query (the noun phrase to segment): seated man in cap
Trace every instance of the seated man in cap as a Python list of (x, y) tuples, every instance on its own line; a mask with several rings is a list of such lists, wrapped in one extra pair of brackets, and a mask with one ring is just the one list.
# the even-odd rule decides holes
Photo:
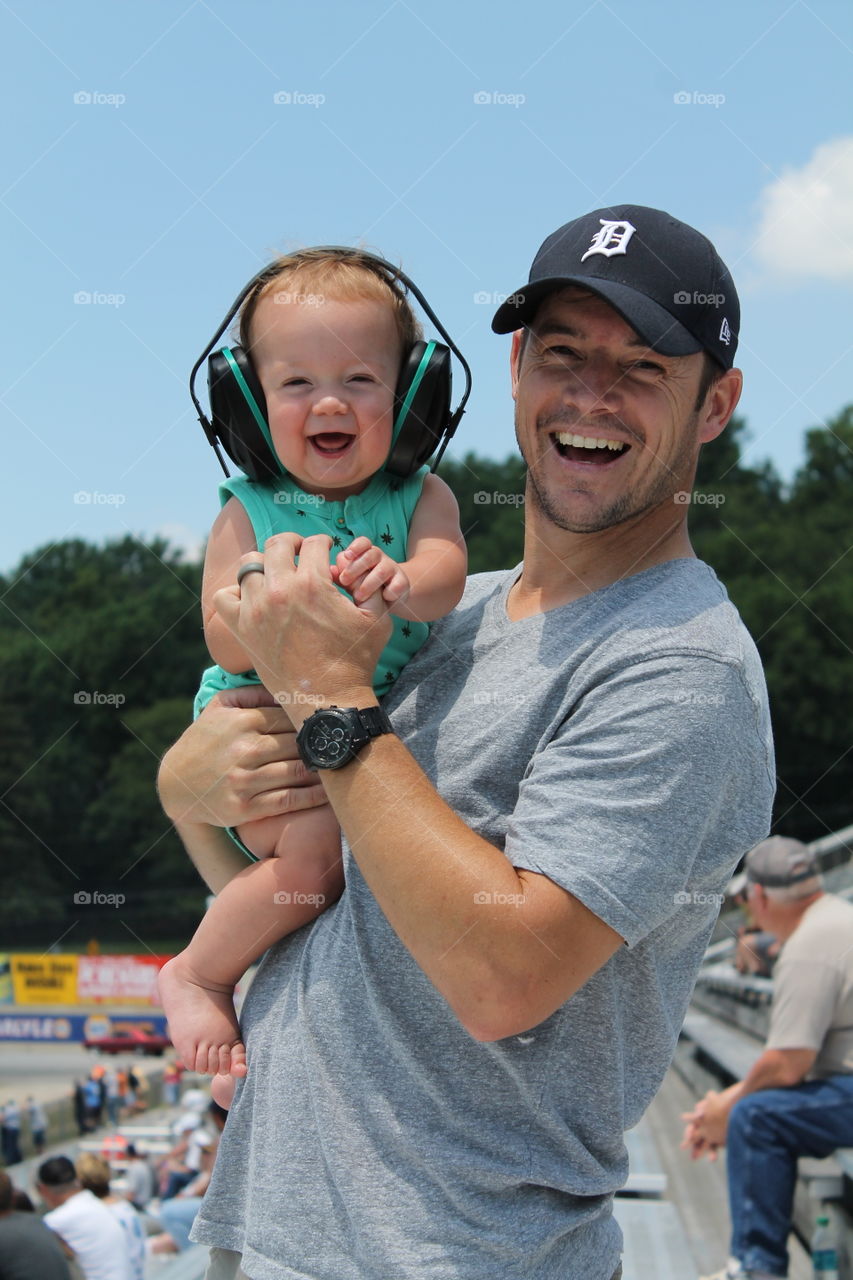
[(810, 849), (798, 841), (774, 836), (750, 851), (746, 861), (749, 907), (760, 926), (775, 934), (783, 944), (774, 972), (774, 995), (767, 1046), (746, 1077), (721, 1093), (711, 1092), (688, 1114), (684, 1142), (694, 1159), (706, 1153), (712, 1158), (726, 1144), (732, 1234), (729, 1265), (709, 1280), (775, 1280), (788, 1274), (788, 1245), (798, 1156), (822, 1157), (853, 1142), (853, 905), (825, 891)]
[[(332, 909), (270, 949), (243, 1007), (249, 1074), (239, 1083), (194, 1238), (214, 1246), (214, 1275), (551, 1280), (611, 1280), (619, 1274), (621, 1238), (611, 1201), (628, 1174), (623, 1132), (638, 1122), (669, 1065), (722, 891), (741, 856), (768, 832), (774, 763), (759, 656), (720, 583), (692, 551), (685, 520), (700, 446), (721, 433), (737, 403), (742, 377), (733, 366), (740, 310), (731, 277), (708, 239), (666, 212), (620, 205), (581, 217), (550, 235), (535, 258), (529, 282), (506, 300), (492, 326), (512, 338), (510, 360), (517, 438), (527, 464), (524, 564), (476, 577), (382, 703), (390, 725), (369, 741), (357, 734), (358, 711), (377, 705), (370, 678), (391, 623), (346, 599), (329, 580), (328, 538), (278, 535), (264, 544), (264, 570), (215, 596), (226, 623), (250, 650), (267, 690), (286, 691), (297, 743), (275, 706), (215, 698), (167, 756), (160, 775), (163, 804), (213, 889), (241, 870), (222, 827), (270, 812), (330, 801), (344, 833), (345, 892)], [(333, 719), (346, 746), (332, 771), (323, 745)]]

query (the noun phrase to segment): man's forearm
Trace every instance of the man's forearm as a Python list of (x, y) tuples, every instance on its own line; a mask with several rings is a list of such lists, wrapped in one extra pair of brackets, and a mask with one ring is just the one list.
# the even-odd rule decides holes
[[(622, 941), (608, 930), (608, 948), (602, 951), (601, 922), (572, 898), (577, 915), (570, 954), (563, 935), (555, 936), (545, 898), (549, 892), (570, 898), (543, 877), (516, 870), (501, 851), (471, 830), (446, 804), (400, 740), (389, 735), (375, 740), (350, 767), (324, 774), (324, 785), (359, 867), (395, 932), (471, 1034), (482, 1039), (499, 1039), (537, 1024), (574, 993)], [(365, 705), (356, 693), (350, 705)], [(594, 937), (588, 931), (592, 920), (597, 929)]]

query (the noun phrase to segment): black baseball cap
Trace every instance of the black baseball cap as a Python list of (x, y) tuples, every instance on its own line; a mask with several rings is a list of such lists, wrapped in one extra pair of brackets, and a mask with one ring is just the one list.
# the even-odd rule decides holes
[(705, 350), (726, 370), (732, 367), (737, 347), (740, 321), (739, 301), (730, 273), (710, 241), (704, 235), (664, 211), (637, 205), (620, 205), (594, 211), (562, 226), (545, 240), (533, 261), (528, 284), (508, 297), (493, 317), (492, 328), (496, 333), (508, 333), (531, 323), (546, 294), (575, 283), (605, 299), (654, 350), (666, 355), (681, 356)]

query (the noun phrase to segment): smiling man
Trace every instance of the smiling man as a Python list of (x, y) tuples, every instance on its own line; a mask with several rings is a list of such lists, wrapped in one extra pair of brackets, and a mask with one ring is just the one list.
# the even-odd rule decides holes
[(266, 688), (289, 691), (301, 762), (275, 707), (213, 702), (167, 756), (160, 776), (163, 802), (212, 888), (239, 870), (226, 838), (211, 827), (330, 800), (344, 833), (346, 890), (334, 908), (269, 952), (242, 1011), (250, 1072), (239, 1085), (196, 1236), (215, 1247), (214, 1274), (266, 1280), (608, 1280), (619, 1275), (620, 1236), (611, 1201), (628, 1173), (623, 1133), (641, 1118), (665, 1074), (726, 883), (739, 858), (768, 831), (774, 781), (766, 692), (757, 654), (721, 584), (691, 550), (685, 517), (699, 449), (725, 429), (742, 385), (733, 363), (740, 313), (730, 275), (706, 237), (659, 210), (625, 205), (589, 214), (554, 232), (534, 260), (530, 281), (500, 308), (493, 327), (512, 334), (511, 369), (518, 441), (528, 466), (524, 563), (513, 570), (477, 576), (382, 704), (393, 730), (371, 738), (359, 713), (376, 706), (370, 678), (388, 626), (379, 612), (347, 601), (329, 582), (327, 539), (281, 535), (266, 542), (262, 568), (215, 598), (223, 619), (251, 650)]

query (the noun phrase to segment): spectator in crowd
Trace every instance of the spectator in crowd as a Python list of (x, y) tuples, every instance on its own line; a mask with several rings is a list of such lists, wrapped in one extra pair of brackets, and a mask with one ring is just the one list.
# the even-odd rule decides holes
[(89, 1131), (88, 1120), (86, 1108), (85, 1091), (83, 1083), (80, 1079), (75, 1079), (73, 1086), (73, 1102), (75, 1122), (77, 1125), (80, 1136), (82, 1136)]
[(20, 1134), (21, 1120), (20, 1109), (14, 1100), (10, 1099), (2, 1110), (2, 1128), (0, 1128), (0, 1135), (2, 1139), (2, 1151), (4, 1163), (10, 1165), (19, 1163), (22, 1158), (20, 1148)]
[(183, 1073), (183, 1067), (174, 1059), (170, 1059), (164, 1070), (163, 1079), (163, 1097), (166, 1104), (173, 1107), (178, 1106), (181, 1080)]
[(798, 1156), (824, 1157), (853, 1139), (853, 905), (825, 891), (812, 853), (798, 841), (774, 836), (755, 847), (746, 858), (749, 906), (756, 922), (781, 940), (782, 948), (774, 972), (774, 997), (766, 1047), (744, 1080), (719, 1093), (711, 1090), (688, 1115), (683, 1143), (694, 1159), (707, 1154), (712, 1160), (725, 1144), (732, 1230), (729, 1265), (708, 1280), (776, 1280), (787, 1276), (789, 1236)]
[(27, 1115), (33, 1142), (34, 1151), (36, 1155), (40, 1155), (44, 1150), (46, 1138), (47, 1120), (44, 1108), (30, 1095), (27, 1099)]
[(213, 1101), (209, 1105), (209, 1112), (214, 1129), (202, 1151), (199, 1173), (183, 1190), (161, 1204), (159, 1217), (164, 1230), (163, 1234), (152, 1238), (150, 1248), (153, 1253), (181, 1252), (190, 1247), (190, 1231), (209, 1183), (219, 1144), (219, 1139), (229, 1113)]
[(109, 1124), (113, 1128), (118, 1128), (122, 1103), (122, 1098), (119, 1083), (118, 1073), (115, 1068), (109, 1067), (103, 1078), (105, 1089), (105, 1099)]
[(76, 1161), (77, 1176), (82, 1187), (89, 1191), (109, 1209), (124, 1231), (130, 1263), (130, 1280), (145, 1280), (145, 1233), (140, 1215), (125, 1198), (110, 1191), (110, 1168), (108, 1163), (98, 1155), (84, 1152)]
[(179, 1118), (175, 1127), (178, 1138), (175, 1146), (162, 1161), (161, 1201), (168, 1201), (196, 1179), (202, 1168), (203, 1155), (211, 1146), (214, 1137), (204, 1123), (204, 1116), (215, 1114), (211, 1109), (217, 1105), (205, 1099), (205, 1114), (191, 1109)]
[(770, 977), (783, 943), (771, 933), (756, 927), (742, 926), (738, 933), (734, 963), (737, 970), (740, 974), (764, 977)]
[(0, 1170), (0, 1280), (70, 1280), (69, 1266), (57, 1237), (33, 1212), (21, 1211), (15, 1204), (15, 1189), (8, 1174)]
[(134, 1207), (141, 1212), (145, 1210), (154, 1193), (154, 1174), (144, 1154), (138, 1151), (132, 1142), (126, 1149), (126, 1154), (128, 1161), (126, 1172), (126, 1198)]
[(76, 1259), (86, 1280), (132, 1280), (128, 1245), (124, 1230), (113, 1214), (88, 1190), (82, 1188), (71, 1160), (64, 1156), (57, 1156), (44, 1161), (37, 1171), (37, 1190), (49, 1208), (43, 1222), (53, 1231), (64, 1245), (68, 1254)]
[(94, 1073), (96, 1067), (83, 1083), (83, 1089), (86, 1123), (87, 1130), (92, 1132), (101, 1122), (104, 1099), (100, 1080)]

